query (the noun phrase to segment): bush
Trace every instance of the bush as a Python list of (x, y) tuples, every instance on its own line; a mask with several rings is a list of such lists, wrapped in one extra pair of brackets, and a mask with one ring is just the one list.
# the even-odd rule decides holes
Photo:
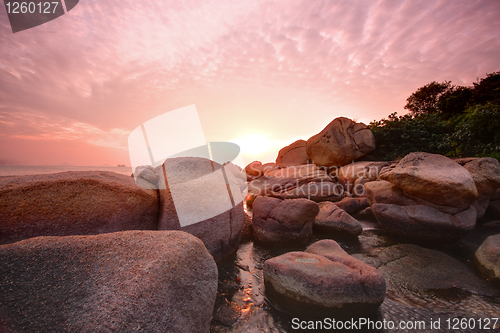
[(497, 104), (489, 103), (483, 106), (479, 105), (468, 108), (465, 114), (458, 120), (454, 133), (450, 138), (457, 146), (461, 155), (466, 156), (483, 156), (500, 155), (500, 106)]
[(472, 87), (453, 86), (449, 80), (439, 83), (434, 81), (420, 88), (409, 97), (405, 106), (412, 113), (400, 116), (393, 112), (387, 119), (371, 122), (369, 126), (376, 140), (377, 149), (371, 154), (370, 158), (381, 160), (394, 160), (403, 157), (411, 152), (421, 151), (440, 154), (450, 157), (494, 157), (500, 160), (500, 71), (486, 75), (487, 77), (477, 81)]

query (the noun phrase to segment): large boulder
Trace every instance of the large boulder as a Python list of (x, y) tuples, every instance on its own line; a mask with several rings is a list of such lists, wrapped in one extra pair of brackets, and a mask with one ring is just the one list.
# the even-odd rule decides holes
[(0, 246), (0, 265), (2, 269), (0, 276), (0, 324), (3, 332), (190, 332), (208, 332), (217, 291), (217, 266), (200, 240), (186, 233), (175, 231), (168, 232), (154, 231), (127, 231), (93, 236), (40, 237)]
[(390, 204), (373, 204), (371, 208), (379, 224), (384, 231), (397, 236), (401, 236), (406, 238), (436, 243), (456, 241), (464, 236), (475, 227), (477, 213), (473, 206), (466, 210), (454, 215), (447, 214), (429, 206), (423, 205), (413, 205), (405, 206)]
[(306, 149), (308, 157), (316, 164), (322, 166), (342, 166), (356, 160), (375, 149), (375, 139), (370, 129), (364, 123), (356, 123), (349, 119), (344, 117), (340, 117), (335, 119), (329, 124), (319, 133), (308, 140)]
[(496, 234), (498, 235), (489, 236), (482, 244), (478, 249), (475, 254), (475, 261), (477, 269), (488, 279), (500, 283), (500, 234)]
[(40, 175), (4, 177), (0, 178), (0, 245), (38, 236), (48, 236), (85, 235), (105, 233), (128, 230), (156, 229), (158, 212), (158, 192), (153, 189), (145, 189), (136, 185), (132, 177), (104, 171), (90, 171), (86, 172), (68, 172)]
[(308, 156), (306, 152), (306, 140), (298, 140), (293, 143), (283, 148), (279, 151), (278, 156), (276, 160), (276, 164), (283, 167), (294, 166), (300, 165), (307, 164), (308, 160)]
[(217, 163), (204, 158), (190, 157), (180, 157), (166, 160), (163, 165), (157, 168), (160, 176), (159, 187), (160, 207), (158, 225), (158, 230), (181, 230), (194, 235), (202, 240), (210, 253), (219, 264), (236, 252), (239, 244), (244, 220), (243, 201), (241, 189), (237, 180), (230, 170)]
[(366, 315), (375, 311), (382, 303), (385, 297), (386, 286), (383, 276), (374, 268), (350, 256), (334, 240), (323, 240), (313, 244), (304, 252), (290, 252), (265, 261), (263, 271), (267, 294), (282, 307), (294, 315), (305, 317), (318, 317), (322, 318), (326, 316), (345, 317)]
[(417, 153), (411, 153), (404, 157), (397, 166), (389, 172), (385, 173), (379, 175), (381, 179), (386, 180), (401, 189), (407, 194), (412, 195), (438, 205), (454, 207), (462, 210), (466, 210), (474, 203), (478, 196), (478, 192), (471, 174), (464, 168), (452, 160), (442, 155), (419, 152)]
[[(387, 293), (395, 299), (401, 300), (394, 309), (398, 311), (407, 304), (412, 308), (408, 313), (419, 315), (423, 309), (444, 313), (455, 313), (462, 315), (467, 315), (467, 308), (473, 309), (482, 316), (486, 313), (494, 313), (496, 309), (486, 309), (488, 306), (478, 304), (477, 298), (469, 298), (470, 295), (482, 295), (488, 297), (497, 297), (500, 293), (498, 289), (482, 279), (467, 265), (448, 255), (439, 251), (425, 248), (412, 244), (400, 244), (387, 247), (373, 248), (365, 254), (354, 254), (353, 256), (369, 265), (377, 268), (383, 275), (387, 283)], [(433, 305), (439, 304), (440, 306), (422, 307), (422, 303), (427, 305), (430, 300)]]
[(474, 205), (476, 209), (478, 219), (484, 216), (489, 204), (490, 200), (498, 188), (500, 188), (500, 165), (497, 159), (491, 158), (478, 158), (464, 164), (465, 169), (470, 172), (475, 183), (478, 193), (478, 197)]
[(418, 197), (406, 194), (403, 190), (387, 181), (381, 180), (379, 181), (369, 182), (364, 185), (366, 190), (368, 202), (371, 205), (378, 203), (385, 204), (393, 204), (402, 206), (419, 205), (429, 206), (443, 213), (454, 215), (464, 211), (460, 206), (460, 208), (449, 206), (438, 205)]
[(318, 205), (313, 201), (306, 199), (294, 199), (282, 200), (277, 198), (265, 197), (257, 197), (253, 204), (253, 231), (254, 239), (259, 242), (276, 245), (283, 244), (295, 244), (306, 243), (312, 235), (312, 230), (315, 218), (319, 211)]
[(325, 232), (348, 236), (359, 236), (363, 231), (361, 223), (335, 204), (328, 201), (318, 203), (320, 210), (315, 219), (314, 228)]

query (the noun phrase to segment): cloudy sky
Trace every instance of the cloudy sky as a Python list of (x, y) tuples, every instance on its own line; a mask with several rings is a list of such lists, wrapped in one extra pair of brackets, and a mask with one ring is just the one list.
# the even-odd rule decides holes
[(321, 130), (334, 118), (344, 116), (366, 123), (386, 117), (393, 112), (404, 114), (405, 99), (419, 87), (431, 81), (451, 80), (453, 84), (470, 85), (478, 78), (500, 69), (500, 1), (445, 0), (369, 0), (357, 1), (311, 0), (250, 1), (244, 0), (137, 1), (123, 0), (80, 0), (79, 4), (66, 15), (40, 26), (13, 34), (4, 7), (0, 5), (0, 160), (21, 164), (51, 164), (68, 163), (76, 165), (130, 164), (127, 143), (128, 134), (145, 121), (169, 111), (192, 104), (196, 105), (207, 141), (233, 141), (239, 143), (246, 155), (246, 160), (273, 161), (280, 148), (300, 138), (307, 139)]

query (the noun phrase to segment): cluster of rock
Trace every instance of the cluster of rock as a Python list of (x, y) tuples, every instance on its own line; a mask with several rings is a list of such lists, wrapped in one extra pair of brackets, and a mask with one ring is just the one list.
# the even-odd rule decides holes
[[(162, 165), (154, 169), (150, 167), (142, 167), (136, 170), (137, 179), (109, 172), (68, 172), (45, 175), (9, 177), (0, 177), (0, 244), (6, 244), (33, 237), (40, 236), (90, 235), (129, 230), (181, 230), (192, 234), (201, 239), (217, 262), (221, 262), (235, 252), (239, 245), (244, 216), (241, 188), (236, 176), (228, 168), (207, 159), (200, 158), (182, 157), (168, 160)], [(174, 198), (172, 192), (181, 194)]]
[(491, 158), (475, 159), (465, 163), (464, 167), (452, 160), (441, 155), (422, 153), (411, 153), (405, 157), (391, 170), (379, 175), (380, 181), (369, 182), (364, 185), (371, 208), (382, 229), (389, 233), (407, 238), (430, 242), (457, 241), (475, 227), (477, 219), (483, 215), (492, 195), (500, 185), (500, 166), (496, 160)]
[[(6, 273), (0, 279), (0, 324), (14, 331), (128, 331), (132, 330), (190, 332), (207, 332), (209, 326), (217, 290), (217, 265), (237, 251), (242, 235), (264, 245), (307, 245), (316, 230), (327, 235), (357, 237), (364, 231), (361, 224), (352, 214), (372, 214), (383, 231), (396, 237), (438, 243), (455, 241), (466, 235), (486, 213), (500, 216), (500, 166), (497, 160), (489, 158), (462, 159), (454, 161), (444, 156), (425, 153), (411, 153), (398, 162), (352, 162), (371, 152), (376, 146), (369, 127), (344, 118), (337, 118), (318, 134), (306, 141), (300, 140), (280, 150), (276, 163), (251, 162), (244, 170), (230, 163), (222, 165), (206, 159), (185, 157), (168, 159), (158, 167), (142, 166), (134, 170), (134, 178), (107, 172), (71, 172), (59, 174), (0, 178), (0, 263)], [(322, 240), (311, 245), (303, 252), (290, 252), (266, 261), (264, 267), (266, 294), (288, 311), (301, 316), (359, 316), (373, 313), (385, 299), (386, 282), (382, 273), (388, 269), (391, 255), (379, 253), (357, 259), (349, 255), (333, 240)], [(476, 265), (485, 278), (500, 281), (500, 238), (496, 235), (488, 238), (476, 253)], [(403, 258), (414, 247), (403, 245), (398, 250)], [(243, 211), (243, 199), (248, 189), (247, 205), (253, 212)], [(424, 258), (428, 250), (417, 248)], [(28, 292), (35, 295), (35, 301), (31, 301)]]

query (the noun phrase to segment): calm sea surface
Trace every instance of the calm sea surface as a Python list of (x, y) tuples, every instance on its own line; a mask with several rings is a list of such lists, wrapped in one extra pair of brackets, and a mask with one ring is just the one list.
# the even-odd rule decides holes
[(129, 176), (132, 174), (132, 167), (104, 166), (52, 166), (46, 165), (42, 166), (30, 165), (0, 165), (0, 176), (18, 176), (22, 175), (45, 174), (64, 172), (71, 171), (108, 171), (126, 175)]

